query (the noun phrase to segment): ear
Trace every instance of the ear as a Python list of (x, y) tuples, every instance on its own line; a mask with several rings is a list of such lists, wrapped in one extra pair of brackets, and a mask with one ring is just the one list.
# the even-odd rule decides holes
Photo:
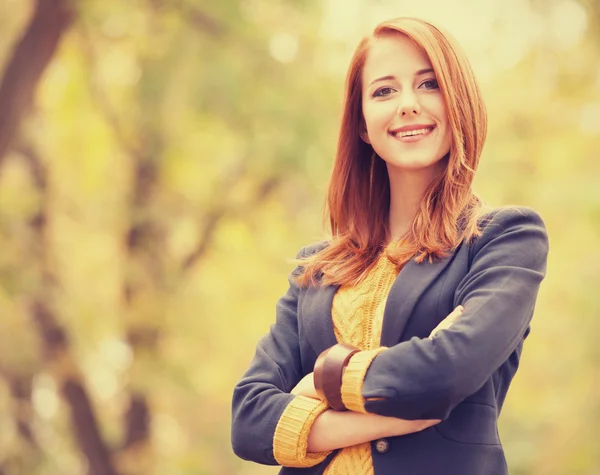
[(368, 133), (364, 124), (362, 124), (361, 127), (360, 136), (363, 141), (368, 144), (371, 144), (368, 134)]

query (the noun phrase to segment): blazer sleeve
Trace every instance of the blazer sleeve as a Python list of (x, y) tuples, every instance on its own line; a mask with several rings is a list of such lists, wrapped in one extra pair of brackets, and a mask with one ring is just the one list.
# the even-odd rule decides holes
[[(470, 269), (455, 291), (455, 305), (464, 305), (463, 313), (451, 328), (438, 332), (433, 339), (413, 338), (376, 354), (372, 362), (365, 356), (368, 366), (362, 385), (354, 385), (361, 394), (363, 407), (351, 409), (412, 420), (423, 419), (445, 419), (461, 401), (481, 388), (490, 377), (510, 356), (524, 338), (532, 316), (540, 284), (545, 275), (548, 250), (547, 233), (542, 219), (535, 211), (524, 208), (503, 208), (493, 216), (471, 248), (472, 255)], [(359, 353), (351, 359), (360, 359)]]
[[(323, 402), (301, 396), (294, 396), (289, 393), (303, 377), (300, 358), (297, 316), (298, 297), (299, 289), (294, 279), (300, 271), (299, 266), (288, 276), (289, 287), (285, 295), (279, 299), (276, 308), (276, 321), (271, 327), (269, 333), (260, 340), (249, 368), (238, 383), (233, 391), (231, 437), (234, 453), (241, 458), (263, 464), (302, 467), (313, 466), (323, 461), (329, 453), (307, 453), (308, 434), (311, 426), (317, 416), (328, 408)], [(299, 259), (311, 252), (309, 248), (303, 248), (298, 254)]]

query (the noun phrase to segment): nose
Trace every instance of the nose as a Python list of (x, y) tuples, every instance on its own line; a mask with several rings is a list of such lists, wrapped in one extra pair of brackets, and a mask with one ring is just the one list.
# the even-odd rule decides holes
[(402, 117), (412, 115), (418, 115), (421, 111), (421, 107), (417, 96), (414, 91), (410, 90), (403, 92), (400, 96), (400, 102), (398, 108), (398, 115)]

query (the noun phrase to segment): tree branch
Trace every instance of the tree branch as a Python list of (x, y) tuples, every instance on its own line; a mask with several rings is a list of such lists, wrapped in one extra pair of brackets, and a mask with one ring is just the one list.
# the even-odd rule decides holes
[(180, 14), (187, 22), (191, 26), (195, 29), (201, 32), (206, 33), (211, 37), (219, 39), (223, 37), (226, 31), (224, 25), (216, 20), (207, 13), (195, 5), (193, 6), (189, 3), (178, 1), (151, 0), (152, 6), (157, 9), (162, 8), (171, 8), (179, 12)]
[(17, 134), (23, 116), (32, 103), (37, 85), (44, 71), (50, 62), (57, 48), (59, 41), (73, 19), (73, 14), (70, 7), (70, 2), (63, 0), (36, 0), (33, 16), (21, 39), (14, 49), (6, 67), (0, 86), (0, 153), (0, 165), (13, 139)]
[(33, 147), (19, 143), (19, 152), (27, 164), (37, 191), (41, 197), (42, 206), (30, 223), (35, 240), (36, 258), (40, 262), (41, 272), (40, 287), (29, 302), (28, 309), (41, 340), (45, 359), (61, 390), (62, 397), (70, 410), (75, 442), (87, 460), (91, 475), (118, 475), (113, 465), (110, 451), (102, 437), (91, 400), (84, 385), (80, 372), (72, 355), (67, 330), (59, 322), (49, 302), (53, 292), (55, 279), (47, 258), (48, 241), (46, 235), (48, 191), (47, 169)]
[(32, 405), (31, 400), (33, 375), (21, 370), (20, 372), (11, 371), (0, 365), (0, 374), (5, 380), (8, 386), (14, 405), (13, 414), (18, 434), (34, 452), (41, 452), (41, 449), (31, 425), (32, 417)]
[[(194, 248), (182, 262), (181, 269), (182, 274), (188, 272), (206, 253), (213, 239), (219, 223), (226, 215), (236, 214), (234, 209), (230, 209), (227, 205), (226, 200), (222, 200), (221, 203), (208, 213), (203, 222), (199, 235), (199, 240)], [(265, 179), (259, 184), (253, 197), (244, 209), (252, 208), (258, 205), (264, 201), (272, 194), (279, 184), (281, 180), (281, 176), (273, 175)], [(224, 188), (230, 190), (232, 187), (230, 183), (231, 188)]]

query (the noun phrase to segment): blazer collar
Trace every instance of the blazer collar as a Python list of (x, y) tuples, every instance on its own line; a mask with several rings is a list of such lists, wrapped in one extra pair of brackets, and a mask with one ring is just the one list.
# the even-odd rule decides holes
[[(452, 259), (453, 254), (447, 257), (431, 263), (426, 261), (421, 263), (410, 260), (402, 269), (392, 285), (385, 305), (381, 341), (382, 346), (392, 346), (401, 341), (403, 331), (419, 299), (430, 285), (442, 272)], [(315, 358), (323, 351), (337, 343), (333, 327), (331, 310), (334, 297), (339, 285), (324, 286), (307, 288), (302, 305), (302, 315), (303, 325), (310, 344), (315, 353)]]
[(333, 328), (332, 315), (331, 311), (334, 296), (340, 286), (336, 285), (328, 285), (317, 287), (308, 287), (302, 303), (302, 317), (303, 323), (309, 343), (315, 353), (315, 358), (326, 349), (329, 348), (337, 343)]
[(391, 288), (385, 305), (380, 346), (392, 346), (403, 340), (403, 332), (415, 306), (428, 288), (444, 270), (452, 259), (454, 253), (447, 257), (437, 260), (432, 263), (425, 261), (418, 264), (414, 259), (409, 261), (401, 270)]

